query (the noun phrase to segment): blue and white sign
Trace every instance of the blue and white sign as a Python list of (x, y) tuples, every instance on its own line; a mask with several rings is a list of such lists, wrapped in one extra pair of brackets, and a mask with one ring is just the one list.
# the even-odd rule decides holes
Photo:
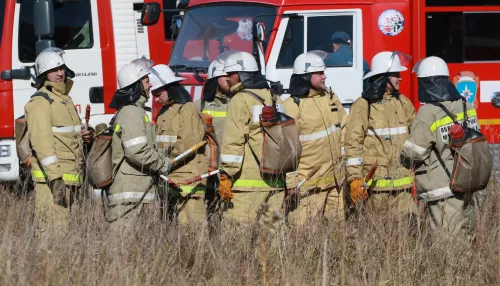
[(473, 104), (474, 101), (477, 95), (477, 89), (478, 87), (476, 82), (473, 78), (469, 77), (461, 77), (457, 83), (456, 82), (456, 87), (458, 91), (462, 96), (466, 98), (469, 103)]

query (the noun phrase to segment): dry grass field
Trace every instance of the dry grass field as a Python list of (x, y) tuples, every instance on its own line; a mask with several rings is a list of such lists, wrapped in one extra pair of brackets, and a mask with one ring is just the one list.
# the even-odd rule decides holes
[(388, 217), (362, 217), (345, 222), (321, 221), (313, 217), (305, 226), (284, 226), (276, 216), (264, 216), (257, 242), (251, 243), (252, 224), (245, 225), (225, 221), (216, 232), (209, 235), (206, 225), (201, 224), (174, 228), (153, 218), (137, 226), (135, 236), (122, 240), (110, 234), (108, 224), (104, 222), (100, 206), (94, 207), (89, 203), (73, 210), (70, 234), (62, 239), (51, 237), (42, 241), (34, 235), (34, 197), (17, 195), (4, 190), (0, 192), (0, 285), (254, 285), (500, 285), (500, 194), (492, 187), (489, 191), (487, 200), (478, 214), (475, 236), (472, 242), (431, 234), (424, 228), (410, 236), (407, 222)]

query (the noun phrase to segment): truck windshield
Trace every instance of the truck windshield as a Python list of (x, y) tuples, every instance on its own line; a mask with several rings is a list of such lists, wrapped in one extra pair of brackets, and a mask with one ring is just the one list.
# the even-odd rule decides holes
[(0, 1), (0, 45), (1, 47), (2, 39), (2, 35), (3, 27), (4, 17), (5, 11), (6, 1)]
[[(276, 14), (276, 7), (253, 4), (236, 5), (228, 4), (220, 4), (218, 5), (208, 5), (188, 10), (184, 16), (181, 30), (179, 34), (173, 51), (171, 57), (169, 65), (178, 68), (208, 68), (209, 64), (221, 53), (228, 50), (238, 50), (251, 53), (253, 49), (252, 22), (255, 17), (261, 15), (256, 19), (265, 23), (268, 35), (272, 28), (276, 16), (269, 16)], [(268, 43), (264, 43), (265, 49)]]

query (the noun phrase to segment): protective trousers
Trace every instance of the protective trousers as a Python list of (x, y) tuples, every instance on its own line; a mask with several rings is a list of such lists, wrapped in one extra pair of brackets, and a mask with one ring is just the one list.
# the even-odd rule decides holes
[(243, 191), (233, 191), (235, 197), (231, 200), (233, 207), (224, 212), (224, 219), (228, 219), (240, 222), (254, 222), (260, 208), (263, 203), (269, 203), (269, 210), (280, 212), (283, 201), (283, 191), (279, 190), (274, 191), (247, 192)]
[(110, 224), (110, 229), (111, 233), (114, 237), (118, 237), (122, 239), (130, 237), (134, 235), (134, 227), (140, 224), (143, 225), (148, 222), (150, 223), (154, 220), (155, 214), (156, 205), (153, 201), (153, 203), (140, 203), (137, 207), (133, 209), (122, 218), (118, 218), (123, 214), (132, 208), (135, 203), (124, 203), (115, 205), (110, 207), (106, 215), (107, 220), (116, 220)]
[[(309, 190), (309, 195), (301, 199), (297, 209), (288, 214), (288, 223), (292, 225), (303, 225), (310, 219), (322, 215), (323, 206), (325, 207), (325, 211), (324, 215), (327, 220), (337, 222), (343, 221), (344, 217), (344, 199), (343, 190), (339, 193), (335, 187), (320, 190), (319, 188)], [(325, 198), (326, 200), (326, 207), (325, 204)]]
[(367, 203), (367, 210), (372, 213), (378, 214), (391, 215), (396, 215), (417, 214), (417, 206), (414, 199), (411, 194), (411, 191), (407, 189), (404, 190), (394, 191), (374, 191), (371, 193)]
[(50, 189), (46, 183), (37, 183), (35, 187), (35, 213), (37, 229), (37, 236), (45, 239), (62, 238), (67, 235), (69, 227), (69, 220), (70, 208), (74, 203), (80, 195), (80, 191), (79, 187), (66, 185), (66, 204), (70, 207), (66, 208), (55, 204)]
[(451, 238), (460, 235), (468, 235), (473, 228), (474, 224), (474, 206), (471, 200), (463, 197), (465, 196), (460, 194), (455, 194), (455, 196), (440, 200), (427, 202), (428, 214), (427, 222), (429, 226), (434, 232), (439, 233)]

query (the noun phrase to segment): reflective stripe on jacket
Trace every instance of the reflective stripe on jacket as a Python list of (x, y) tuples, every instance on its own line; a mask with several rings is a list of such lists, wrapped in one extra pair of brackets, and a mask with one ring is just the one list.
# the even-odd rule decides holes
[(72, 185), (79, 186), (83, 180), (82, 170), (83, 158), (83, 144), (81, 136), (81, 120), (70, 96), (68, 96), (73, 84), (72, 80), (68, 78), (65, 83), (53, 83), (46, 80), (44, 84), (38, 91), (47, 94), (52, 102), (41, 96), (36, 96), (32, 97), (25, 107), (25, 115), (30, 135), (30, 143), (36, 159), (33, 161), (32, 176), (38, 182), (42, 182), (51, 181), (57, 178), (63, 178), (66, 185)]
[[(453, 168), (454, 159), (448, 144), (449, 142), (449, 128), (453, 124), (453, 120), (439, 107), (431, 104), (426, 104), (419, 109), (411, 128), (411, 134), (404, 144), (401, 155), (403, 161), (408, 168), (418, 166), (416, 173), (416, 181), (419, 194), (419, 200), (426, 201), (433, 201), (453, 196), (452, 190), (449, 187), (449, 178), (441, 164), (433, 148), (433, 145), (445, 164), (450, 173)], [(458, 121), (462, 123), (465, 118), (462, 100), (448, 101), (441, 102), (450, 112), (456, 115)], [(467, 107), (468, 127), (478, 130), (480, 129), (477, 119), (476, 111), (472, 104), (467, 103)]]
[(288, 98), (285, 102), (285, 107), (289, 116), (294, 118), (300, 134), (300, 140), (302, 144), (302, 155), (300, 159), (298, 173), (303, 179), (317, 167), (318, 170), (304, 185), (301, 191), (306, 191), (308, 186), (313, 187), (327, 188), (335, 186), (335, 176), (337, 176), (336, 180), (340, 185), (344, 180), (345, 174), (342, 150), (347, 114), (340, 101), (336, 95), (325, 92), (320, 93), (314, 90), (310, 90), (308, 97), (300, 98), (300, 102), (297, 106), (293, 98)]
[(400, 164), (399, 159), (401, 149), (409, 134), (411, 125), (416, 116), (414, 107), (408, 98), (401, 94), (398, 98), (386, 93), (382, 100), (368, 104), (367, 100), (360, 98), (352, 105), (349, 116), (345, 141), (346, 165), (348, 169), (349, 179), (365, 177), (375, 162), (379, 164), (373, 178), (369, 183), (377, 191), (386, 191), (406, 189), (413, 185), (414, 179), (412, 172)]

